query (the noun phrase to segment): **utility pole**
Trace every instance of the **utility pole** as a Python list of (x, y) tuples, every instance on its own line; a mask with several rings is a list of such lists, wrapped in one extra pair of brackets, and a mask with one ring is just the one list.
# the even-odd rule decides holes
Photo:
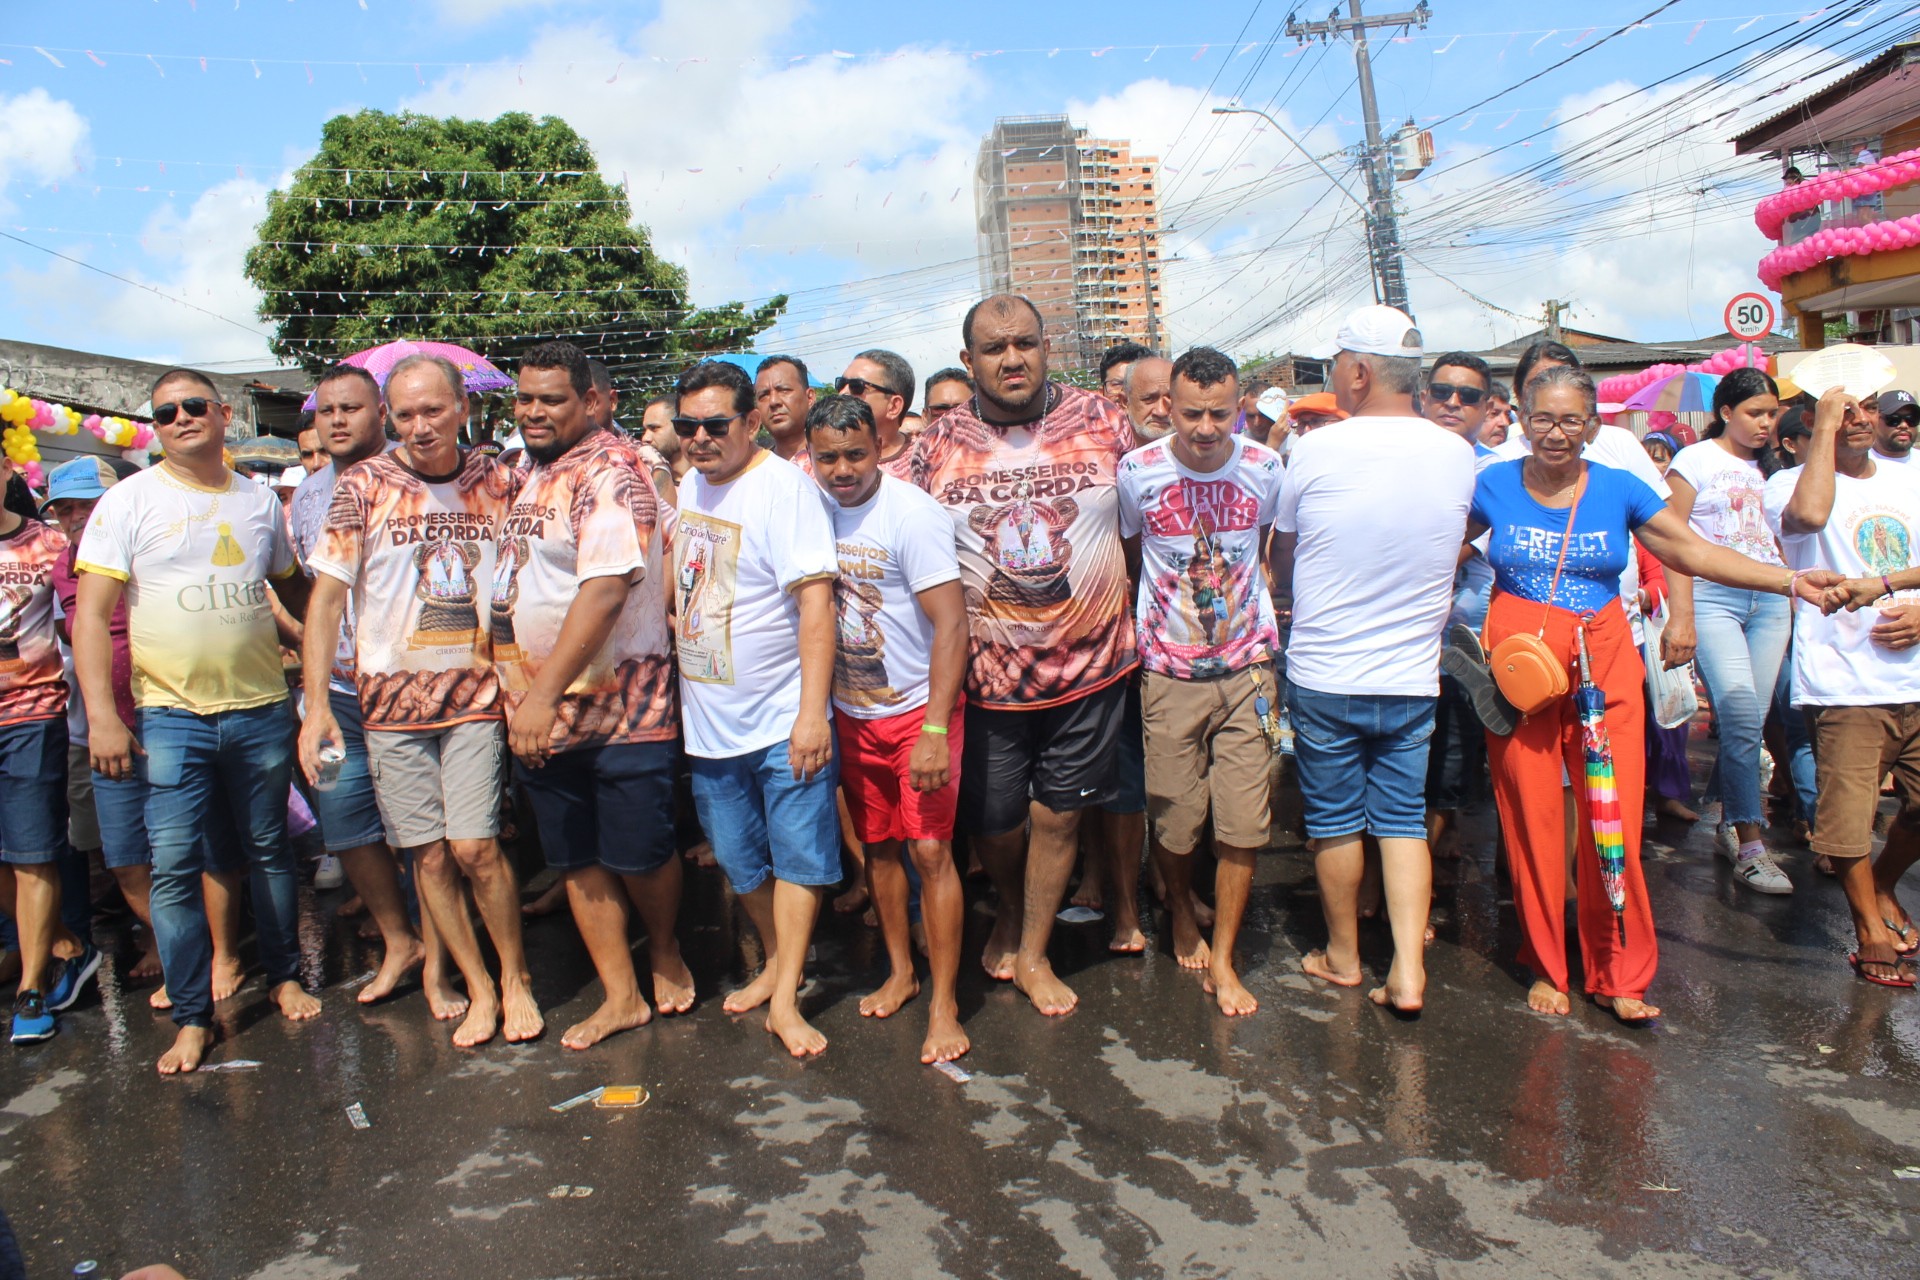
[(1561, 321), (1562, 316), (1572, 310), (1572, 303), (1564, 301), (1550, 299), (1545, 302), (1546, 332), (1549, 340), (1558, 342), (1563, 340), (1563, 331)]
[(1424, 0), (1412, 11), (1365, 17), (1361, 0), (1348, 0), (1349, 15), (1343, 19), (1335, 7), (1326, 21), (1302, 23), (1289, 16), (1286, 33), (1295, 39), (1352, 37), (1366, 132), (1367, 230), (1378, 298), (1388, 305), (1411, 313), (1393, 200), (1393, 171), (1381, 133), (1367, 37), (1368, 29), (1426, 25), (1432, 12)]

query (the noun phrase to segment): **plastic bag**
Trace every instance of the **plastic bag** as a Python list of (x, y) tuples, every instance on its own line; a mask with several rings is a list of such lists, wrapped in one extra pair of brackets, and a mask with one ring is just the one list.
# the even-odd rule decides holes
[(1662, 728), (1674, 728), (1691, 720), (1699, 709), (1692, 662), (1667, 670), (1661, 657), (1661, 641), (1668, 618), (1664, 602), (1659, 609), (1645, 616), (1642, 653), (1653, 720)]

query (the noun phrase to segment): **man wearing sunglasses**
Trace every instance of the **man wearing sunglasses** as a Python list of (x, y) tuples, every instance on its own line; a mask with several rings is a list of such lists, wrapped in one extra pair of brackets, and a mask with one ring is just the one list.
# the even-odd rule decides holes
[[(308, 592), (273, 491), (234, 474), (224, 463), (225, 433), (233, 415), (205, 374), (177, 368), (162, 375), (151, 391), (155, 429), (166, 454), (160, 463), (110, 488), (100, 499), (81, 543), (77, 613), (72, 623), (76, 667), (87, 706), (92, 765), (112, 780), (147, 774), (146, 820), (153, 854), (152, 915), (178, 1036), (157, 1064), (162, 1075), (196, 1070), (212, 1041), (211, 942), (201, 883), (203, 834), (213, 796), (224, 789), (251, 869), (259, 947), (274, 1003), (292, 1021), (317, 1017), (321, 1004), (300, 986), (297, 871), (286, 837), (287, 797), (293, 764), (293, 723), (269, 594), (270, 578), (289, 612), (303, 614)], [(113, 697), (110, 619), (123, 594), (127, 602), (138, 734), (121, 720)]]
[(1904, 465), (1912, 461), (1912, 451), (1920, 421), (1920, 407), (1911, 393), (1897, 389), (1881, 393), (1874, 402), (1877, 413), (1871, 417), (1874, 438), (1873, 455), (1876, 461)]
[(836, 769), (829, 709), (836, 645), (834, 590), (839, 561), (833, 530), (819, 487), (785, 459), (755, 447), (761, 412), (745, 372), (724, 361), (703, 361), (680, 374), (675, 429), (695, 470), (683, 486), (673, 543), (677, 651), (685, 742), (698, 814), (718, 860), (762, 939), (766, 960), (762, 973), (723, 1002), (729, 1014), (767, 1006), (766, 1026), (796, 1058), (819, 1054), (826, 1038), (801, 1016), (797, 999), (809, 942), (825, 889), (841, 881)]
[(771, 355), (757, 366), (754, 385), (760, 424), (773, 439), (772, 451), (780, 458), (791, 461), (805, 449), (805, 417), (815, 398), (807, 367), (799, 358), (788, 355)]
[(911, 449), (912, 441), (902, 430), (902, 423), (912, 406), (916, 384), (911, 365), (897, 353), (882, 349), (870, 349), (857, 355), (834, 385), (837, 393), (855, 396), (864, 401), (872, 412), (878, 437), (880, 469), (898, 479), (910, 480)]

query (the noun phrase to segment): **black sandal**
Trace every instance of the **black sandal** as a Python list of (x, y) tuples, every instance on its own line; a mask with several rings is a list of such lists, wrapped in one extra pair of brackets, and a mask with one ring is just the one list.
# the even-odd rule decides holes
[(1503, 737), (1511, 736), (1520, 721), (1520, 714), (1501, 693), (1493, 678), (1485, 652), (1475, 631), (1464, 624), (1455, 624), (1448, 631), (1448, 641), (1440, 656), (1441, 667), (1462, 687), (1482, 724), (1490, 732)]

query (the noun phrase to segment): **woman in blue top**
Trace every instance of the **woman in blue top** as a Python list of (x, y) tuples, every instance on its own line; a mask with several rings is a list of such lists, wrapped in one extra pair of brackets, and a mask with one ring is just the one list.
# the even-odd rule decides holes
[[(1488, 650), (1513, 634), (1538, 634), (1568, 666), (1570, 687), (1578, 682), (1576, 630), (1584, 625), (1595, 684), (1603, 690), (1623, 822), (1626, 862), (1624, 945), (1600, 881), (1584, 787), (1574, 786), (1580, 847), (1575, 860), (1580, 936), (1587, 993), (1624, 1022), (1642, 1023), (1660, 1012), (1643, 1000), (1658, 962), (1651, 912), (1639, 864), (1645, 759), (1642, 663), (1619, 597), (1619, 579), (1633, 552), (1633, 535), (1671, 569), (1741, 589), (1801, 597), (1818, 606), (1832, 573), (1800, 573), (1766, 565), (1699, 537), (1643, 480), (1581, 457), (1598, 424), (1594, 383), (1580, 370), (1554, 367), (1539, 374), (1523, 391), (1520, 422), (1533, 451), (1480, 472), (1467, 535), (1469, 543), (1485, 532), (1496, 582), (1484, 634)], [(1529, 1006), (1541, 1013), (1570, 1013), (1564, 915), (1566, 870), (1562, 779), (1584, 777), (1584, 752), (1577, 710), (1570, 695), (1522, 720), (1510, 738), (1489, 734), (1489, 756), (1522, 933), (1520, 960), (1534, 972)], [(1564, 568), (1553, 585), (1565, 541)]]

